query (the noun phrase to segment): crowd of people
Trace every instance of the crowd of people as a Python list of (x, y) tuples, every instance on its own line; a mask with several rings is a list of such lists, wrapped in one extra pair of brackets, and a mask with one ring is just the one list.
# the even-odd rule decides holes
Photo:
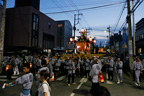
[[(11, 83), (7, 83), (6, 86), (10, 86), (14, 84), (23, 84), (23, 89), (20, 96), (30, 96), (30, 91), (34, 78), (36, 81), (36, 88), (38, 88), (37, 95), (38, 96), (51, 96), (51, 90), (50, 86), (52, 81), (52, 75), (55, 74), (55, 76), (61, 75), (65, 75), (68, 79), (67, 85), (71, 87), (71, 84), (76, 84), (75, 79), (76, 77), (81, 78), (79, 77), (91, 78), (92, 84), (92, 86), (90, 92), (93, 96), (95, 96), (95, 95), (97, 91), (95, 90), (99, 90), (100, 86), (99, 81), (100, 83), (100, 78), (99, 74), (105, 71), (109, 74), (107, 79), (112, 81), (114, 77), (114, 72), (116, 72), (117, 76), (117, 84), (119, 84), (123, 82), (123, 68), (124, 64), (120, 57), (114, 58), (110, 56), (104, 57), (100, 56), (95, 56), (89, 57), (85, 54), (80, 56), (79, 55), (71, 56), (57, 56), (49, 57), (49, 58), (45, 55), (33, 54), (35, 55), (30, 54), (30, 55), (26, 57), (22, 55), (21, 57), (18, 55), (14, 55), (10, 58), (8, 57), (3, 60), (4, 68), (5, 70), (8, 64), (9, 65), (9, 69), (5, 71), (7, 71), (7, 78), (10, 79), (12, 75), (19, 75), (22, 67), (23, 67), (23, 71), (25, 74), (18, 78), (13, 82)], [(140, 82), (139, 77), (143, 70), (143, 63), (141, 62), (139, 57), (135, 58), (134, 56), (132, 67), (131, 65), (131, 70), (133, 70), (134, 76), (136, 82), (136, 86), (140, 86)], [(72, 82), (71, 80), (72, 77)], [(111, 95), (106, 95), (109, 96)]]

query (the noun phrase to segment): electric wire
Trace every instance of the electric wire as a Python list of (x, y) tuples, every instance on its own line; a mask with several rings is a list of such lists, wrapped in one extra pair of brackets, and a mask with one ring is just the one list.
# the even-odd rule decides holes
[(121, 18), (124, 11), (125, 10), (126, 2), (125, 3), (123, 6), (119, 16), (115, 26), (113, 32), (115, 32), (119, 23)]
[[(57, 1), (53, 0), (50, 0), (57, 6), (61, 6), (59, 7), (63, 12), (63, 8), (59, 3), (58, 5)], [(70, 13), (65, 13), (69, 18), (73, 18), (68, 14)]]
[[(140, 0), (142, 1), (138, 0), (134, 6), (131, 10), (130, 16), (134, 11), (136, 11), (137, 8), (141, 5), (144, 0)], [(119, 31), (123, 31), (121, 30), (126, 26), (127, 22), (127, 18), (122, 25)], [(127, 14), (127, 16), (128, 16), (128, 15)]]
[[(111, 7), (115, 5), (119, 5), (123, 3), (126, 3), (124, 2), (118, 2), (120, 3), (115, 3), (104, 5), (94, 7), (90, 7), (81, 9), (79, 9), (79, 11), (82, 10), (84, 11), (89, 10), (97, 9), (106, 7), (110, 7), (111, 5)], [(76, 12), (78, 10), (69, 10), (67, 11), (52, 12), (48, 13), (45, 12), (37, 14), (37, 15), (50, 14), (61, 14), (69, 12)], [(26, 14), (28, 13), (24, 14), (26, 13), (22, 13), (18, 15), (32, 15), (30, 14)], [(11, 14), (12, 14), (12, 13), (11, 12)]]
[[(70, 4), (71, 2), (71, 5), (74, 5), (74, 7), (76, 10), (80, 10), (79, 9), (75, 3), (74, 4), (73, 0), (68, 0)], [(90, 27), (84, 15), (82, 16), (84, 21), (85, 22), (86, 26)], [(78, 17), (78, 19), (79, 19), (79, 18)]]
[[(106, 2), (102, 3), (104, 2), (97, 3), (99, 2), (95, 2), (91, 3), (81, 4), (76, 4), (76, 6), (84, 6), (91, 5), (102, 4), (113, 3), (115, 2)], [(58, 7), (54, 7), (44, 8), (39, 8), (42, 10), (47, 9), (51, 9), (49, 10), (53, 9), (57, 9), (62, 7), (56, 6)], [(72, 5), (70, 6), (62, 6), (67, 8), (68, 7), (76, 7)], [(70, 1), (72, 0), (68, 1), (68, 2), (72, 2)], [(117, 3), (117, 2), (116, 1), (116, 3)]]
[[(80, 11), (81, 10), (85, 10), (83, 11), (87, 10), (90, 10), (100, 8), (112, 6), (117, 5), (124, 3), (126, 2), (118, 2), (120, 3), (115, 3), (104, 5), (93, 7), (86, 8), (80, 9), (78, 10)], [(54, 14), (65, 13), (70, 12), (79, 11), (77, 10), (68, 10), (70, 11), (65, 11), (57, 12), (45, 13), (46, 14)]]

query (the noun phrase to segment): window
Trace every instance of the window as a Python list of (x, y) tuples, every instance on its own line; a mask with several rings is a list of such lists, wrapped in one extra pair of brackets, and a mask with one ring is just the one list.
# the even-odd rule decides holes
[(51, 28), (51, 24), (52, 23), (48, 22), (48, 28)]
[(143, 33), (141, 38), (144, 39), (144, 35)]
[(139, 41), (139, 36), (137, 36), (137, 40)]
[(32, 21), (33, 19), (32, 24), (33, 24), (32, 27), (32, 47), (38, 47), (38, 35), (39, 31), (38, 33), (39, 27), (39, 16), (35, 14), (33, 14), (32, 17), (33, 18)]

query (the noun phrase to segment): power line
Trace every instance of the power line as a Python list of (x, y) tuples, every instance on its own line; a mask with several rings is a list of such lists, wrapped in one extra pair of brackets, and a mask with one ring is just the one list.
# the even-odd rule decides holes
[[(67, 10), (67, 8), (63, 7), (67, 5), (63, 0), (63, 2), (60, 0), (59, 0), (63, 6), (62, 5), (63, 9)], [(67, 14), (71, 15), (71, 19), (73, 19), (73, 15), (72, 17), (73, 14), (67, 13)]]
[[(127, 16), (128, 18), (128, 15), (131, 15), (135, 10), (136, 12), (136, 10), (144, 0), (140, 0), (142, 1), (138, 0), (132, 9), (130, 14), (128, 14)], [(122, 30), (125, 26), (127, 23), (127, 18), (126, 19), (122, 25), (119, 31), (123, 31)]]
[[(76, 5), (75, 3), (75, 6), (71, 5), (72, 6), (62, 6), (67, 8), (68, 7), (70, 7), (81, 6), (94, 5), (98, 4), (102, 4), (106, 3), (104, 4), (109, 3), (114, 3), (112, 2), (103, 2), (105, 3), (101, 2), (99, 3), (97, 2), (92, 2), (94, 3), (91, 3), (87, 4), (89, 3), (83, 4), (78, 4)], [(53, 9), (62, 8), (60, 7), (56, 6), (58, 7), (53, 7), (45, 8), (41, 8), (41, 10), (46, 9)], [(71, 0), (67, 2), (71, 2), (70, 5), (72, 3)], [(117, 2), (116, 1), (116, 3), (117, 3)]]
[[(140, 6), (140, 5), (144, 0), (141, 0), (141, 1), (139, 0), (137, 2), (135, 5), (137, 5), (137, 6), (135, 6), (132, 8), (131, 13), (133, 13), (138, 8), (138, 6)], [(138, 5), (137, 4), (138, 4)]]
[[(73, 1), (74, 0), (68, 0), (70, 4), (75, 6), (74, 9), (79, 10), (79, 9), (75, 4)], [(83, 17), (84, 21), (87, 26), (89, 27), (89, 25), (87, 21), (83, 15)], [(78, 17), (78, 19), (79, 19), (79, 18)]]
[(119, 31), (123, 31), (122, 30), (125, 26), (127, 24), (127, 20), (125, 20), (121, 27)]
[[(55, 3), (56, 6), (60, 6), (60, 8), (63, 12), (63, 7), (59, 4), (57, 4), (59, 3), (54, 0), (50, 0), (54, 3)], [(69, 17), (69, 13), (65, 13), (69, 18), (73, 18), (70, 16)]]
[(123, 13), (126, 5), (126, 1), (124, 5), (125, 6), (123, 6), (119, 16), (116, 24), (113, 31), (114, 33), (118, 25)]
[(117, 5), (124, 3), (126, 2), (120, 2), (118, 3), (109, 4), (105, 5), (99, 6), (86, 8), (75, 10), (64, 11), (58, 12), (44, 13), (47, 14), (55, 14), (64, 13), (77, 11), (84, 10), (88, 10), (100, 8), (105, 7)]
[[(50, 14), (60, 14), (64, 13), (73, 12), (81, 10), (86, 11), (84, 10), (89, 10), (101, 8), (108, 7), (121, 4), (126, 2), (119, 2), (121, 3), (117, 3), (105, 5), (93, 7), (85, 8), (77, 10), (73, 10), (65, 11), (57, 12), (45, 13), (41, 13), (36, 15)], [(29, 14), (27, 13), (28, 14), (23, 13), (17, 15), (31, 15), (33, 14)], [(12, 14), (13, 14), (13, 13), (12, 12)]]

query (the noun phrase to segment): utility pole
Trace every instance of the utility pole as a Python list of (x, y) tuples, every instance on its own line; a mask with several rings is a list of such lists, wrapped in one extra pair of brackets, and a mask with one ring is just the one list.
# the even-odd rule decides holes
[[(74, 40), (75, 42), (75, 37), (76, 25), (79, 24), (79, 20), (80, 20), (79, 16), (84, 14), (80, 13), (79, 12), (78, 10), (78, 14), (74, 14), (74, 28), (73, 26), (74, 33)], [(74, 43), (74, 52), (75, 54), (76, 52), (76, 48), (75, 47), (76, 47)], [(78, 16), (78, 18), (75, 17)], [(77, 22), (75, 21), (78, 20)]]
[(5, 20), (6, 14), (5, 16), (6, 8), (6, 4), (7, 0), (3, 0), (3, 4), (2, 15), (2, 20), (1, 27), (0, 40), (0, 74), (2, 71), (2, 61), (3, 57), (4, 45), (4, 41), (5, 27)]
[(87, 31), (89, 30), (92, 30), (92, 28), (87, 28), (86, 31), (86, 35), (87, 37), (87, 33), (91, 33)]
[(128, 40), (129, 38), (128, 44), (129, 48), (128, 46), (129, 50), (129, 66), (131, 66), (132, 62), (132, 57), (133, 53), (132, 48), (132, 41), (131, 28), (131, 19), (130, 6), (130, 0), (127, 0), (127, 9), (128, 13), (127, 17), (128, 27)]
[(109, 24), (109, 27), (107, 27), (109, 34), (109, 48), (111, 53), (111, 45), (110, 42), (111, 44), (110, 39), (110, 32), (111, 32), (110, 28), (111, 28)]
[[(134, 55), (136, 55), (136, 51), (135, 40), (135, 25), (134, 14), (134, 10), (133, 13), (133, 49)], [(132, 0), (132, 9), (134, 6), (134, 0)]]
[[(84, 14), (80, 13), (79, 12), (78, 10), (78, 14), (74, 14), (74, 28), (73, 26), (74, 33), (74, 39), (75, 41), (75, 37), (76, 25), (79, 24), (79, 20), (80, 20), (79, 16)], [(75, 17), (78, 16), (78, 18)], [(78, 20), (77, 22), (75, 21)]]
[(102, 42), (100, 40), (100, 48), (102, 48)]

